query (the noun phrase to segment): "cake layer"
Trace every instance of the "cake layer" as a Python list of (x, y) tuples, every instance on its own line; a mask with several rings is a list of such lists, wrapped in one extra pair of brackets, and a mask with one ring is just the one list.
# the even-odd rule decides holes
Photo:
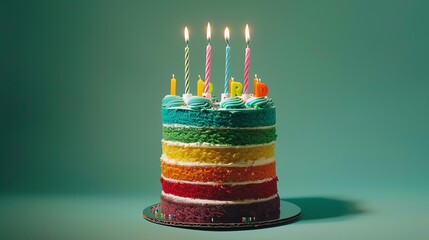
[(245, 167), (236, 167), (214, 166), (186, 166), (167, 163), (161, 160), (161, 172), (164, 177), (176, 180), (203, 182), (217, 182), (221, 183), (228, 182), (242, 182), (262, 180), (264, 179), (276, 177), (276, 167), (275, 162), (267, 163), (269, 164)]
[(244, 145), (263, 144), (270, 143), (276, 140), (275, 126), (256, 128), (223, 128), (201, 127), (185, 127), (181, 125), (164, 125), (162, 133), (163, 135), (163, 139), (169, 141), (176, 141), (186, 143), (192, 143), (196, 142), (203, 143), (208, 143), (226, 145)]
[(209, 222), (226, 223), (243, 222), (243, 217), (246, 219), (250, 219), (253, 221), (262, 221), (271, 220), (279, 218), (280, 212), (280, 201), (277, 194), (272, 197), (252, 202), (246, 201), (227, 202), (217, 201), (200, 201), (197, 199), (193, 199), (189, 201), (186, 199), (175, 197), (168, 194), (162, 193), (160, 206), (162, 213), (178, 222), (190, 222), (211, 223)]
[(161, 109), (162, 113), (162, 124), (179, 124), (193, 126), (226, 127), (250, 127), (271, 126), (276, 124), (275, 107), (256, 109), (234, 109), (230, 110), (226, 109), (208, 109), (194, 110), (182, 107), (172, 108), (166, 108), (164, 107)]
[(277, 178), (272, 178), (265, 182), (244, 184), (237, 185), (229, 184), (216, 184), (212, 185), (192, 183), (185, 183), (178, 181), (174, 181), (161, 177), (162, 188), (165, 193), (177, 196), (191, 198), (215, 200), (237, 200), (254, 199), (267, 198), (277, 193)]
[(162, 150), (164, 155), (169, 159), (174, 159), (177, 161), (206, 163), (221, 163), (226, 164), (230, 163), (254, 161), (258, 159), (268, 159), (274, 157), (274, 143), (256, 145), (236, 146), (208, 146), (204, 145), (200, 146), (196, 144), (184, 144), (177, 142), (170, 142), (162, 141)]

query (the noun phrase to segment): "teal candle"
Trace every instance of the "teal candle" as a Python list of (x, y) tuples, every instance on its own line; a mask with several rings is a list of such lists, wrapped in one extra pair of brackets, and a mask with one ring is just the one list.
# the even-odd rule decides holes
[(226, 49), (225, 67), (225, 76), (224, 89), (224, 93), (228, 93), (229, 89), (230, 68), (230, 51), (229, 34), (229, 29), (227, 28), (225, 28), (225, 40), (227, 44)]

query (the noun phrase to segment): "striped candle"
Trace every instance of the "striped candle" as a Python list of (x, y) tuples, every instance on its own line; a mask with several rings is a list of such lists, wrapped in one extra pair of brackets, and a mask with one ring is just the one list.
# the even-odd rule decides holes
[(206, 50), (206, 59), (205, 78), (205, 86), (204, 93), (208, 93), (209, 92), (210, 76), (211, 57), (211, 47), (210, 42), (211, 36), (210, 23), (208, 23), (207, 30), (207, 36), (208, 44)]
[(248, 25), (246, 23), (246, 28), (245, 32), (246, 38), (246, 42), (247, 46), (245, 52), (245, 59), (244, 78), (244, 85), (243, 92), (244, 94), (248, 94), (248, 82), (250, 63), (250, 50), (249, 45), (250, 41), (250, 37)]
[(227, 44), (226, 49), (225, 69), (225, 74), (224, 89), (224, 93), (228, 93), (229, 89), (229, 85), (230, 67), (230, 50), (229, 35), (229, 31), (228, 27), (226, 28), (225, 29), (225, 34), (224, 32), (225, 38), (225, 40)]
[(189, 40), (189, 36), (187, 27), (185, 27), (185, 40), (186, 44), (185, 51), (185, 93), (188, 94), (190, 93), (190, 88), (189, 71), (189, 46), (188, 48)]

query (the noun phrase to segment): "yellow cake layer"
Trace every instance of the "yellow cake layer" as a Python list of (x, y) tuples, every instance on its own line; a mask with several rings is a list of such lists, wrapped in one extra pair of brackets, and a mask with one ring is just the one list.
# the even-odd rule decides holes
[(213, 164), (227, 164), (243, 162), (254, 161), (260, 159), (269, 159), (274, 157), (274, 143), (249, 146), (234, 146), (222, 147), (200, 146), (173, 144), (166, 142), (162, 142), (162, 150), (164, 155), (169, 159), (173, 159), (179, 162), (193, 162)]

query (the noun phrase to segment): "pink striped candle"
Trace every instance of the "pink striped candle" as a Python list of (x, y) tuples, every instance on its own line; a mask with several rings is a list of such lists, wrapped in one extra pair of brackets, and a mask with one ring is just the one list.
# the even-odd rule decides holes
[(249, 45), (250, 41), (250, 37), (248, 25), (246, 24), (245, 34), (246, 42), (247, 46), (245, 52), (245, 59), (244, 78), (244, 83), (243, 92), (244, 94), (248, 94), (248, 80), (249, 76), (250, 60), (250, 50)]
[(211, 36), (210, 23), (208, 23), (207, 30), (207, 36), (208, 44), (206, 50), (206, 59), (205, 78), (205, 86), (204, 93), (208, 93), (209, 91), (210, 79), (210, 75), (211, 57), (211, 47), (210, 42)]

